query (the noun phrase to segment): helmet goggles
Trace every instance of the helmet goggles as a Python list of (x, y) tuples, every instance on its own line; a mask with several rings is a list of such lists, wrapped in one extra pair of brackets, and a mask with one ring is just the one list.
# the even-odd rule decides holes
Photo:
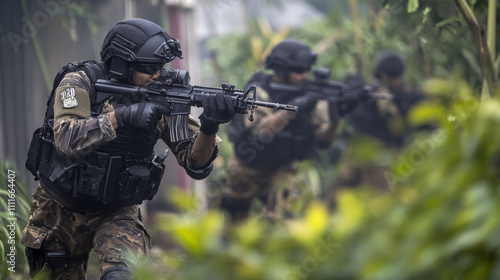
[(132, 65), (136, 71), (137, 70), (139, 72), (151, 75), (155, 74), (158, 71), (164, 67), (165, 63), (133, 63)]
[(301, 74), (307, 72), (311, 71), (310, 70), (310, 68), (298, 67), (291, 67), (290, 66), (289, 71), (294, 73)]

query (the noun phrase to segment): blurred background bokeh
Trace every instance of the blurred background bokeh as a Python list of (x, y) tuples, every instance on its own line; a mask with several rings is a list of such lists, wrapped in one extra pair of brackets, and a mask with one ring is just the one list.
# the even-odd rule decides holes
[[(110, 28), (123, 18), (140, 17), (156, 22), (181, 43), (185, 60), (174, 60), (168, 67), (189, 70), (192, 84), (219, 86), (221, 82), (228, 82), (241, 89), (253, 72), (264, 71), (264, 59), (275, 44), (290, 37), (305, 41), (318, 55), (317, 66), (331, 68), (331, 79), (340, 81), (349, 73), (357, 73), (367, 81), (371, 79), (377, 56), (382, 50), (393, 49), (400, 53), (406, 62), (405, 82), (431, 96), (432, 100), (415, 109), (410, 116), (415, 123), (434, 122), (435, 130), (413, 135), (408, 145), (389, 156), (391, 169), (385, 174), (391, 185), (391, 190), (381, 193), (367, 185), (339, 191), (335, 198), (327, 197), (340, 168), (327, 151), (315, 159), (302, 163), (300, 176), (303, 199), (296, 207), (296, 220), (272, 222), (255, 218), (228, 233), (223, 215), (216, 210), (216, 203), (227, 182), (226, 166), (233, 150), (222, 128), (220, 136), (224, 139), (214, 172), (205, 181), (193, 182), (177, 164), (173, 157), (169, 158), (160, 194), (142, 206), (154, 245), (152, 259), (138, 266), (137, 275), (147, 279), (500, 279), (500, 234), (498, 168), (500, 105), (497, 100), (498, 70), (498, 0), (345, 0), (341, 1), (319, 0), (9, 0), (0, 2), (0, 157), (2, 161), (2, 204), (5, 200), (9, 170), (15, 170), (17, 187), (26, 193), (19, 196), (19, 228), (23, 227), (28, 214), (25, 205), (37, 184), (23, 166), (33, 131), (42, 124), (47, 95), (58, 70), (68, 62), (89, 59), (98, 60), (102, 41)], [(0, 279), (25, 279), (27, 269), (23, 256), (23, 248), (18, 247), (19, 269), (15, 274), (6, 270), (4, 241), (8, 233), (2, 228)], [(368, 143), (353, 143), (359, 160), (377, 160), (386, 156), (388, 152)], [(89, 268), (89, 280), (99, 274), (94, 262)], [(155, 149), (161, 153), (167, 146), (160, 142)], [(343, 149), (345, 143), (336, 142), (333, 149)], [(197, 117), (201, 111), (193, 108), (192, 115)]]

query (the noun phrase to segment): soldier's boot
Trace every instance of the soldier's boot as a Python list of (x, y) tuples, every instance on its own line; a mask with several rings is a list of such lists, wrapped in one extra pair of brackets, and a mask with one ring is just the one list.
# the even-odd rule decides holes
[(116, 266), (118, 267), (113, 267), (109, 268), (105, 271), (102, 273), (101, 280), (130, 280), (134, 279), (132, 274), (128, 268), (124, 266)]

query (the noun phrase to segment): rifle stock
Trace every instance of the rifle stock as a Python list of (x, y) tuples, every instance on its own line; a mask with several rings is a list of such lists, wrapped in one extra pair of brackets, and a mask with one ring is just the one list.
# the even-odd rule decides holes
[(160, 76), (155, 83), (149, 84), (145, 87), (133, 86), (108, 80), (97, 80), (95, 85), (97, 90), (96, 99), (97, 105), (111, 98), (118, 98), (132, 102), (148, 101), (156, 103), (166, 107), (170, 109), (170, 141), (177, 142), (188, 138), (188, 123), (191, 107), (203, 107), (202, 99), (203, 95), (221, 94), (230, 95), (236, 112), (242, 114), (247, 114), (250, 109), (251, 113), (249, 119), (253, 122), (253, 110), (259, 106), (281, 110), (297, 111), (297, 107), (293, 105), (258, 101), (256, 100), (256, 87), (252, 86), (246, 91), (235, 89), (233, 85), (223, 83), (220, 87), (194, 86), (189, 84), (189, 74), (186, 70), (172, 69), (162, 69)]

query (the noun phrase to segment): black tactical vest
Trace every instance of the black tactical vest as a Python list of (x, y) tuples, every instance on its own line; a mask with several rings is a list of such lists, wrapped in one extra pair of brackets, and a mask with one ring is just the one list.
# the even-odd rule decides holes
[[(245, 128), (243, 120), (244, 115), (238, 114), (232, 121), (228, 127), (228, 134), (229, 138), (234, 144), (234, 149), (236, 157), (249, 165), (253, 167), (279, 167), (288, 164), (295, 160), (303, 160), (312, 156), (315, 145), (315, 139), (313, 127), (309, 123), (310, 116), (298, 114), (284, 129), (272, 138), (261, 135), (252, 134)], [(264, 89), (269, 95), (271, 102), (288, 103), (292, 99), (297, 97), (296, 93), (271, 89), (270, 84), (272, 76), (262, 73), (256, 73), (250, 80), (246, 87), (254, 84)]]
[(92, 117), (98, 116), (101, 112), (105, 100), (98, 98), (99, 93), (93, 86), (98, 79), (108, 79), (105, 65), (91, 61), (81, 61), (77, 63), (71, 63), (62, 68), (56, 76), (51, 94), (48, 99), (44, 126), (36, 130), (29, 150), (26, 167), (32, 172), (36, 179), (40, 179), (45, 190), (55, 199), (64, 206), (80, 212), (85, 212), (89, 210), (103, 210), (124, 205), (140, 204), (145, 199), (151, 199), (157, 192), (165, 167), (162, 160), (155, 156), (153, 150), (158, 138), (156, 131), (142, 131), (123, 127), (116, 130), (117, 137), (112, 141), (81, 159), (74, 160), (63, 157), (56, 152), (53, 141), (53, 109), (55, 90), (66, 73), (76, 71), (84, 70), (92, 83), (90, 95)]

